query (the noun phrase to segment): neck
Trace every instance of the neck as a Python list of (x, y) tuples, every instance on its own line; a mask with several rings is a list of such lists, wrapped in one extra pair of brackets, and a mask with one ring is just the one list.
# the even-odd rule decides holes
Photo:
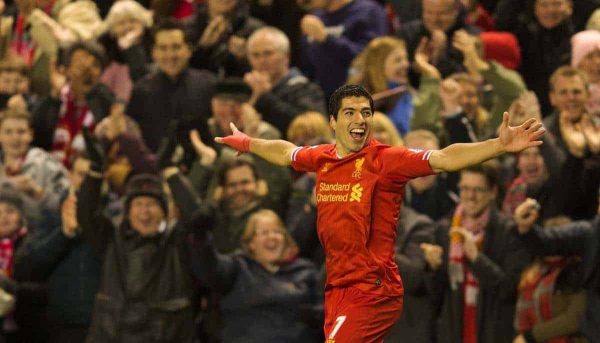
[(16, 163), (20, 162), (20, 159), (23, 158), (24, 154), (9, 154), (5, 153), (3, 157), (3, 163), (6, 165), (12, 165)]
[(338, 10), (348, 4), (354, 0), (332, 0), (326, 8), (327, 11), (330, 12), (334, 12)]
[(283, 73), (272, 76), (270, 81), (273, 86), (277, 85), (283, 78), (289, 74), (289, 69), (287, 69), (283, 71)]
[(279, 270), (279, 266), (275, 264), (267, 262), (259, 262), (267, 271), (273, 274), (275, 273)]
[(89, 89), (85, 89), (88, 87), (81, 85), (77, 85), (76, 83), (72, 83), (71, 86), (71, 90), (73, 94), (73, 96), (76, 102), (80, 103), (81, 102), (85, 102), (86, 100), (86, 96), (89, 91)]

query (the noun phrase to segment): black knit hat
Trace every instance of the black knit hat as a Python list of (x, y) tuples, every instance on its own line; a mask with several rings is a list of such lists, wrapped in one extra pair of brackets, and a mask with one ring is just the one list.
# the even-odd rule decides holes
[(251, 88), (240, 78), (236, 78), (233, 77), (220, 80), (214, 85), (213, 92), (213, 97), (219, 97), (230, 98), (236, 100), (240, 102), (246, 102), (250, 97), (252, 93)]
[(142, 196), (147, 196), (154, 197), (159, 203), (166, 216), (168, 212), (167, 198), (164, 192), (162, 183), (159, 177), (151, 174), (139, 174), (134, 176), (127, 182), (125, 192), (125, 211), (129, 212), (131, 202), (135, 197)]
[(18, 209), (20, 213), (23, 213), (24, 206), (23, 201), (20, 195), (16, 192), (12, 190), (7, 189), (4, 189), (0, 190), (0, 203), (7, 203), (12, 205)]

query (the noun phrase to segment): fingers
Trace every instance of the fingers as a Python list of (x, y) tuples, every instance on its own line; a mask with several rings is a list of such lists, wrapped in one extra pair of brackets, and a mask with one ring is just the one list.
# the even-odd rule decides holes
[(230, 127), (234, 135), (235, 134), (238, 132), (240, 132), (233, 122), (230, 122)]
[(214, 141), (221, 144), (225, 144), (224, 143), (223, 137), (215, 137)]
[(427, 45), (428, 47), (429, 39), (426, 37), (422, 37), (419, 43), (416, 51), (422, 53), (426, 53)]
[(528, 130), (535, 122), (536, 124), (536, 119), (532, 118), (529, 119), (528, 119), (521, 125), (521, 129), (522, 128), (526, 130)]
[(195, 145), (204, 145), (198, 132), (196, 129), (190, 131), (189, 135), (191, 142)]
[(543, 125), (543, 124), (539, 122), (535, 121), (534, 120), (533, 124), (526, 129), (527, 132), (532, 133), (537, 131), (544, 126)]
[(501, 127), (504, 128), (508, 128), (509, 124), (509, 113), (505, 111), (503, 114), (503, 117)]

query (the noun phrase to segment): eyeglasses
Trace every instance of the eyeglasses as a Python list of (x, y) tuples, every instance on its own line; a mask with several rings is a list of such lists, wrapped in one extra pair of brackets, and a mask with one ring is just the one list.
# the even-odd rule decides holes
[(464, 186), (464, 185), (458, 187), (460, 193), (464, 193), (473, 192), (476, 194), (480, 195), (488, 192), (489, 190), (489, 188), (485, 187), (474, 187)]

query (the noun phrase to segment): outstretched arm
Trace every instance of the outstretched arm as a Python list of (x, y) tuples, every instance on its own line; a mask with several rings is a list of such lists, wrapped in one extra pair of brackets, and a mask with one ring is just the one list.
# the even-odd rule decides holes
[(528, 148), (541, 145), (543, 141), (537, 140), (545, 131), (540, 122), (533, 118), (526, 121), (519, 126), (513, 127), (509, 126), (509, 114), (505, 111), (499, 133), (499, 137), (481, 142), (473, 143), (461, 143), (453, 144), (441, 150), (434, 151), (431, 155), (429, 161), (432, 168), (435, 172), (450, 171), (456, 171), (471, 165), (477, 164), (498, 156), (506, 152), (518, 152)]
[(232, 123), (230, 124), (233, 134), (225, 137), (216, 137), (215, 140), (218, 143), (227, 145), (241, 153), (247, 152), (251, 152), (268, 161), (276, 165), (287, 166), (291, 164), (291, 155), (293, 151), (297, 146), (287, 141), (281, 140), (269, 140), (254, 138), (252, 138), (238, 130), (236, 126)]

